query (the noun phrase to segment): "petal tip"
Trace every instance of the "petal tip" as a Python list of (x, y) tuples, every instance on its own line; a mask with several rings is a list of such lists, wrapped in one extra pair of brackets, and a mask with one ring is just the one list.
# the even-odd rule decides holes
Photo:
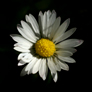
[(43, 15), (42, 11), (40, 11), (39, 14), (39, 16)]
[(81, 45), (84, 41), (85, 40), (80, 40)]
[(85, 40), (81, 40), (80, 38), (78, 46), (82, 45), (84, 41)]
[(55, 84), (56, 82), (58, 81), (54, 79)]
[(23, 20), (19, 21), (21, 22), (21, 26), (24, 22)]
[(67, 22), (70, 23), (70, 18), (69, 19), (68, 17)]
[(44, 75), (42, 79), (45, 81), (46, 79), (46, 77)]
[(17, 35), (15, 34), (10, 34), (10, 37), (14, 38), (13, 37)]
[(27, 71), (22, 71), (20, 74), (21, 77), (26, 75), (27, 73)]
[(76, 31), (78, 29), (75, 27), (71, 29), (75, 30), (73, 31)]
[(17, 30), (21, 29), (23, 27), (19, 24), (17, 24)]
[(28, 19), (28, 15), (25, 15), (26, 22)]
[(59, 15), (58, 19), (61, 21), (61, 17)]
[(52, 13), (56, 13), (56, 12), (53, 8)]
[(13, 38), (13, 34), (10, 34), (10, 37)]
[(24, 64), (19, 63), (16, 65), (21, 66)]
[(76, 48), (74, 52), (74, 53), (77, 52)]
[(67, 65), (66, 71), (69, 71), (69, 66)]

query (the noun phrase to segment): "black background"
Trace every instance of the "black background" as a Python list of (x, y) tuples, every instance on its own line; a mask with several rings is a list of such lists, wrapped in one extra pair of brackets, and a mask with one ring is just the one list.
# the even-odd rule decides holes
[[(7, 0), (9, 1), (4, 0), (4, 1), (0, 3), (0, 60), (0, 82), (1, 86), (0, 86), (3, 90), (6, 89), (10, 91), (21, 90), (21, 91), (25, 89), (30, 91), (34, 90), (47, 91), (51, 90), (52, 91), (54, 89), (58, 91), (81, 91), (85, 89), (86, 82), (88, 81), (86, 77), (87, 73), (86, 66), (85, 64), (87, 63), (86, 57), (85, 57), (87, 52), (87, 48), (85, 48), (87, 39), (88, 39), (90, 30), (91, 28), (91, 11), (90, 2), (88, 1), (75, 1), (73, 0), (72, 2), (63, 0), (60, 1), (56, 0), (37, 0), (39, 1), (31, 0)], [(30, 13), (34, 15), (37, 20), (39, 11), (44, 11), (42, 12), (49, 10), (53, 10), (53, 9), (57, 12), (57, 16), (60, 16), (61, 18), (61, 23), (68, 18), (70, 18), (70, 25), (68, 29), (72, 28), (73, 27), (77, 27), (77, 30), (70, 38), (84, 39), (84, 43), (81, 46), (76, 48), (79, 51), (72, 56), (77, 62), (73, 64), (69, 64), (70, 69), (68, 72), (62, 70), (62, 71), (58, 73), (59, 77), (57, 83), (54, 83), (52, 79), (49, 79), (49, 74), (48, 76), (46, 80), (47, 81), (44, 81), (40, 78), (38, 74), (32, 75), (32, 74), (28, 76), (20, 77), (20, 73), (23, 67), (18, 67), (17, 65), (18, 61), (17, 58), (18, 54), (17, 52), (13, 50), (13, 45), (15, 42), (11, 39), (10, 34), (14, 34), (19, 32), (17, 31), (16, 27), (18, 23), (19, 24), (21, 20), (25, 20), (25, 15)]]

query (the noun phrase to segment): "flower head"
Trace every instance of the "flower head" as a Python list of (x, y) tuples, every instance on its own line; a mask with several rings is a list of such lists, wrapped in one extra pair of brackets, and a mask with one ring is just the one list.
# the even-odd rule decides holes
[(48, 67), (50, 71), (54, 81), (56, 82), (58, 78), (58, 76), (57, 71), (61, 71), (61, 69), (65, 70), (69, 70), (69, 68), (66, 62), (69, 63), (74, 63), (75, 61), (74, 59), (69, 56), (72, 56), (75, 51), (76, 53), (76, 49), (73, 47), (76, 47), (82, 44), (83, 42), (83, 40), (75, 39), (68, 39), (67, 38), (71, 36), (76, 30), (76, 28), (73, 28), (67, 31), (66, 31), (69, 25), (70, 21), (70, 19), (68, 19), (65, 21), (60, 25), (61, 18), (60, 17), (56, 18), (56, 12), (53, 10), (52, 12), (48, 10), (48, 11), (43, 14), (42, 12), (39, 12), (39, 16), (38, 17), (39, 21), (37, 24), (37, 22), (33, 15), (29, 14), (30, 15), (26, 15), (26, 23), (25, 21), (21, 21), (21, 25), (18, 25), (17, 28), (19, 32), (21, 35), (16, 34), (12, 34), (11, 37), (14, 38), (12, 39), (18, 43), (14, 44), (14, 49), (20, 52), (21, 52), (18, 57), (19, 62), (18, 65), (19, 66), (23, 65), (27, 63), (28, 63), (23, 69), (21, 72), (22, 77), (24, 75), (33, 73), (34, 74), (38, 72), (39, 72), (40, 77), (44, 80), (45, 80), (48, 72)]

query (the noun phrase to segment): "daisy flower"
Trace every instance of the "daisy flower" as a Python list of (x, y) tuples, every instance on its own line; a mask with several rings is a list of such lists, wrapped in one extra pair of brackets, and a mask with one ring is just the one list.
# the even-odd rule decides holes
[(42, 12), (39, 12), (38, 19), (38, 24), (37, 22), (33, 15), (31, 14), (25, 16), (26, 22), (25, 21), (21, 21), (21, 25), (19, 25), (17, 26), (18, 32), (22, 35), (15, 34), (11, 34), (11, 38), (12, 36), (13, 40), (17, 42), (17, 43), (14, 44), (14, 49), (17, 51), (22, 52), (18, 55), (18, 59), (19, 61), (18, 66), (22, 66), (22, 65), (26, 64), (22, 71), (21, 72), (21, 76), (23, 76), (27, 74), (34, 74), (38, 72), (39, 72), (40, 77), (44, 80), (45, 80), (48, 73), (48, 69), (49, 69), (53, 78), (54, 82), (56, 82), (58, 78), (58, 74), (57, 71), (61, 71), (61, 69), (66, 70), (68, 71), (69, 69), (68, 65), (65, 63), (75, 63), (75, 60), (69, 56), (72, 56), (75, 51), (76, 53), (76, 49), (73, 47), (76, 47), (82, 44), (83, 42), (83, 40), (75, 39), (66, 39), (69, 37), (76, 31), (76, 28), (73, 28), (67, 31), (66, 31), (69, 25), (70, 21), (69, 17), (67, 20), (65, 20), (60, 26), (61, 18), (59, 17), (56, 18), (56, 12), (53, 10), (52, 12), (48, 10), (48, 11), (43, 14)]

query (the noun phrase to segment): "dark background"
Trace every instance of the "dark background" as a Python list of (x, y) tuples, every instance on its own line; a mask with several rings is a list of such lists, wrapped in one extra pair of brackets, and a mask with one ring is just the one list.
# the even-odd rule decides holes
[[(60, 1), (56, 0), (37, 0), (39, 1), (31, 0), (4, 0), (4, 1), (0, 3), (0, 60), (0, 85), (2, 86), (0, 86), (3, 90), (7, 87), (8, 87), (7, 90), (11, 90), (12, 91), (16, 90), (16, 91), (20, 89), (21, 91), (25, 89), (30, 91), (35, 90), (40, 90), (47, 91), (55, 89), (58, 91), (81, 91), (87, 88), (85, 88), (85, 87), (87, 80), (86, 76), (87, 74), (86, 65), (85, 67), (86, 62), (85, 53), (86, 51), (85, 44), (87, 40), (86, 38), (88, 38), (88, 34), (91, 28), (91, 11), (90, 2), (86, 0), (82, 1), (75, 1), (73, 0), (72, 2), (63, 0)], [(19, 24), (21, 20), (25, 20), (25, 15), (30, 13), (34, 15), (37, 20), (39, 11), (44, 11), (42, 12), (49, 10), (53, 10), (53, 9), (57, 12), (57, 16), (60, 16), (61, 18), (61, 23), (68, 18), (72, 19), (70, 21), (70, 25), (68, 29), (72, 28), (73, 27), (77, 27), (77, 31), (70, 37), (73, 38), (83, 39), (84, 43), (81, 46), (76, 48), (79, 51), (72, 56), (77, 62), (74, 64), (69, 64), (70, 69), (68, 72), (62, 70), (62, 71), (58, 73), (59, 77), (57, 83), (54, 83), (52, 79), (51, 77), (50, 79), (50, 74), (48, 74), (46, 81), (44, 81), (40, 78), (38, 74), (32, 75), (32, 74), (28, 76), (20, 77), (20, 73), (23, 67), (18, 67), (17, 65), (18, 61), (17, 58), (18, 54), (17, 52), (13, 50), (13, 45), (15, 42), (10, 38), (10, 34), (14, 34), (19, 32), (17, 31), (16, 27), (18, 23)]]

